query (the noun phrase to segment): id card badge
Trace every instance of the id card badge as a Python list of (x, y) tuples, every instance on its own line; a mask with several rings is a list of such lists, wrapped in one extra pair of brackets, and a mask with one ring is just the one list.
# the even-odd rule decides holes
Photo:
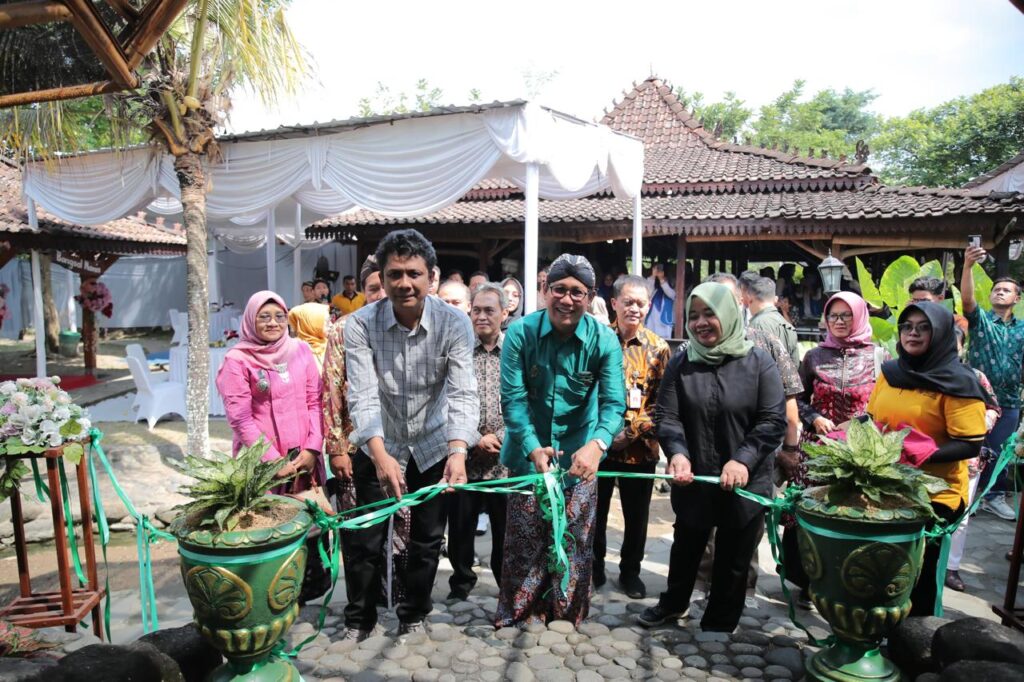
[(637, 410), (641, 408), (642, 396), (642, 391), (635, 384), (628, 392), (627, 408), (633, 410)]

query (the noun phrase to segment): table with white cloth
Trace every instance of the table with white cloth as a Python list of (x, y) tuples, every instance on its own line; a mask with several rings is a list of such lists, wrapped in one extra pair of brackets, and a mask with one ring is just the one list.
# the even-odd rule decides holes
[(235, 307), (225, 307), (216, 312), (211, 311), (209, 315), (209, 340), (212, 342), (226, 340), (225, 335), (226, 331), (239, 331), (235, 325), (235, 319), (240, 317), (241, 313)]
[[(217, 373), (225, 360), (229, 347), (209, 348), (209, 375), (208, 379), (209, 395), (209, 415), (224, 416), (226, 411), (216, 386)], [(186, 384), (188, 372), (187, 359), (187, 349), (184, 345), (170, 348), (169, 365), (169, 380)]]

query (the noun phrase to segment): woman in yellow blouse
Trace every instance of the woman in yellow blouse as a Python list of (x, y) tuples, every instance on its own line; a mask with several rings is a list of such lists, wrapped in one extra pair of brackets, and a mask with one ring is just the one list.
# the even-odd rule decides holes
[[(955, 519), (968, 503), (968, 460), (978, 456), (986, 432), (984, 392), (974, 373), (958, 360), (953, 314), (942, 305), (930, 301), (907, 306), (899, 316), (898, 359), (885, 362), (866, 409), (875, 421), (894, 429), (910, 426), (933, 439), (938, 447), (921, 467), (927, 473), (945, 480), (949, 488), (932, 496), (932, 508), (945, 523)], [(939, 557), (939, 545), (930, 543), (926, 548), (920, 578), (911, 596), (912, 606), (911, 615), (933, 615), (936, 596), (936, 570)]]
[(327, 328), (329, 320), (329, 307), (321, 303), (311, 302), (299, 305), (290, 309), (288, 313), (289, 324), (294, 331), (296, 337), (308, 344), (313, 352), (318, 370), (322, 370), (327, 338)]

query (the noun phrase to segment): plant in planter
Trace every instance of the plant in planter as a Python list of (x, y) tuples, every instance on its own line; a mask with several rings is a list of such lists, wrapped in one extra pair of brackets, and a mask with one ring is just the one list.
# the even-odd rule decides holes
[(181, 492), (191, 498), (169, 528), (178, 541), (182, 575), (200, 633), (226, 656), (229, 661), (214, 672), (210, 680), (296, 680), (299, 674), (289, 661), (271, 657), (271, 652), (292, 625), (299, 612), (297, 601), (301, 588), (307, 556), (304, 541), (313, 521), (301, 501), (287, 497), (266, 494), (270, 488), (287, 480), (275, 477), (288, 460), (261, 461), (269, 446), (263, 439), (250, 447), (240, 449), (236, 457), (214, 452), (210, 460), (188, 455), (182, 470), (196, 481)]
[(925, 544), (924, 527), (934, 516), (928, 496), (947, 488), (946, 482), (899, 462), (904, 439), (910, 430), (883, 432), (871, 421), (854, 421), (849, 426), (845, 441), (821, 438), (819, 443), (804, 446), (808, 456), (808, 478), (818, 486), (806, 489), (796, 505), (800, 560), (810, 579), (810, 593), (817, 609), (831, 626), (838, 643), (817, 653), (808, 663), (808, 673), (812, 679), (843, 680), (899, 680), (900, 672), (877, 649), (884, 636), (910, 614), (910, 593), (919, 577)]
[(84, 454), (83, 442), (87, 436), (91, 423), (85, 410), (72, 402), (69, 394), (59, 388), (59, 377), (33, 379), (23, 378), (0, 383), (0, 453), (4, 472), (0, 476), (0, 502), (17, 492), (21, 478), (29, 473), (30, 469), (21, 458), (60, 450), (63, 458), (76, 465)]

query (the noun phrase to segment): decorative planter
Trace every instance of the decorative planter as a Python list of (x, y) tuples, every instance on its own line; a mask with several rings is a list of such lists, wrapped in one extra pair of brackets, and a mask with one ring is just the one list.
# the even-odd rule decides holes
[(299, 613), (298, 601), (308, 556), (304, 542), (313, 521), (300, 501), (288, 497), (272, 496), (282, 505), (295, 509), (295, 515), (274, 527), (220, 532), (207, 529), (186, 529), (181, 515), (172, 522), (170, 529), (178, 540), (182, 575), (194, 612), (195, 623), (203, 637), (223, 653), (228, 660), (210, 676), (211, 681), (300, 680), (298, 672), (289, 661), (270, 657), (271, 651), (287, 632)]
[(806, 666), (810, 679), (850, 682), (856, 680), (895, 681), (901, 678), (899, 670), (879, 652), (879, 644), (887, 633), (906, 618), (911, 609), (910, 594), (919, 577), (925, 544), (923, 533), (928, 518), (911, 509), (879, 510), (831, 505), (813, 495), (804, 496), (797, 505), (798, 541), (801, 562), (810, 579), (811, 597), (820, 614), (828, 621), (838, 641), (833, 646), (816, 653)]

